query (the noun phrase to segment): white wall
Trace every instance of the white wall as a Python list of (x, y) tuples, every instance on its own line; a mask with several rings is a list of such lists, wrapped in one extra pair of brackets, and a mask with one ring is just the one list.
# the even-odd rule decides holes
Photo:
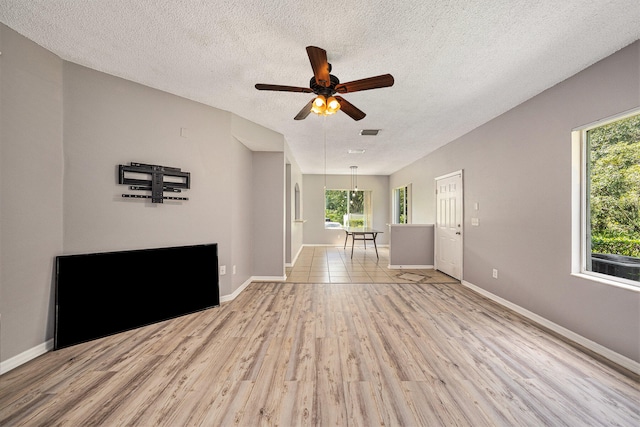
[[(325, 179), (324, 175), (303, 175), (304, 189), (302, 196), (304, 208), (304, 244), (344, 245), (345, 232), (338, 229), (324, 229), (325, 215), (324, 210), (325, 206), (324, 191)], [(376, 242), (380, 244), (388, 244), (388, 223), (390, 223), (390, 189), (388, 176), (376, 176), (364, 175), (358, 177), (358, 188), (364, 190), (372, 190), (373, 224), (372, 228), (384, 232), (378, 235)], [(348, 190), (351, 185), (351, 174), (347, 175), (327, 175), (326, 180), (328, 189)]]
[[(640, 293), (598, 283), (571, 276), (571, 130), (640, 105), (640, 42), (632, 45), (548, 90), (392, 175), (390, 179), (390, 188), (411, 182), (413, 190), (413, 223), (435, 223), (435, 177), (460, 169), (464, 169), (464, 280), (509, 301), (632, 360), (640, 361)], [(471, 217), (479, 218), (479, 227), (471, 227)], [(499, 269), (499, 279), (491, 278), (493, 268)], [(473, 203), (479, 203), (479, 211), (473, 211)]]

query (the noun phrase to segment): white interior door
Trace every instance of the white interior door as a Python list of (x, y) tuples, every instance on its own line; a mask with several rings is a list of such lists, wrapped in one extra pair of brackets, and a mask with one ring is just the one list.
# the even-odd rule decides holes
[(462, 274), (463, 230), (462, 226), (463, 214), (463, 201), (462, 170), (436, 179), (436, 196), (437, 208), (435, 238), (435, 268), (452, 277), (461, 280)]

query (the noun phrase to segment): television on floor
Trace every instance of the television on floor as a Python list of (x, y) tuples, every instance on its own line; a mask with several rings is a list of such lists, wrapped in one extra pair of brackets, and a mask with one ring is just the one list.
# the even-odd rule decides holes
[(54, 349), (66, 347), (212, 307), (219, 306), (219, 286), (217, 244), (196, 245), (61, 256), (56, 257)]

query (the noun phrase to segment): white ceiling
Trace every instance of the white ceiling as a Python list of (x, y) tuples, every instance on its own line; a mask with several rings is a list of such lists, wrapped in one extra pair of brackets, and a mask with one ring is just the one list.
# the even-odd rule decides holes
[[(247, 0), (241, 1), (205, 0), (0, 0), (0, 21), (68, 61), (76, 63), (228, 111), (283, 134), (304, 173), (324, 173), (324, 139), (326, 130), (327, 174), (350, 174), (349, 165), (358, 165), (359, 174), (390, 174), (640, 38), (640, 0), (343, 0), (320, 2), (301, 0)], [(304, 122), (292, 119), (311, 98), (311, 94), (256, 91), (255, 82), (307, 87), (313, 75), (305, 49), (309, 44), (326, 49), (333, 73), (343, 82), (389, 73), (396, 79), (393, 87), (348, 94), (343, 97), (368, 114), (358, 123), (343, 113), (324, 118), (311, 114)], [(382, 129), (377, 137), (358, 136), (362, 128)], [(348, 154), (347, 149), (366, 149), (365, 154)]]

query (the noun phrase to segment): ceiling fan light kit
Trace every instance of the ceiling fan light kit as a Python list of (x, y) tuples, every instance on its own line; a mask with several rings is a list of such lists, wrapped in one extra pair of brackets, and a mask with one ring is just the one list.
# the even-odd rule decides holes
[(313, 46), (308, 46), (306, 50), (315, 76), (311, 77), (309, 88), (266, 84), (256, 84), (255, 88), (259, 90), (312, 93), (316, 95), (293, 119), (298, 120), (304, 120), (312, 111), (319, 115), (331, 115), (341, 110), (356, 121), (363, 119), (366, 114), (340, 96), (333, 96), (337, 93), (341, 94), (392, 86), (395, 78), (390, 74), (382, 75), (344, 83), (340, 83), (339, 79), (335, 76), (330, 74), (332, 66), (327, 60), (326, 50)]
[(322, 95), (318, 95), (313, 101), (311, 111), (319, 115), (331, 115), (336, 113), (341, 107), (339, 103), (335, 97), (331, 96), (328, 98), (326, 98)]

